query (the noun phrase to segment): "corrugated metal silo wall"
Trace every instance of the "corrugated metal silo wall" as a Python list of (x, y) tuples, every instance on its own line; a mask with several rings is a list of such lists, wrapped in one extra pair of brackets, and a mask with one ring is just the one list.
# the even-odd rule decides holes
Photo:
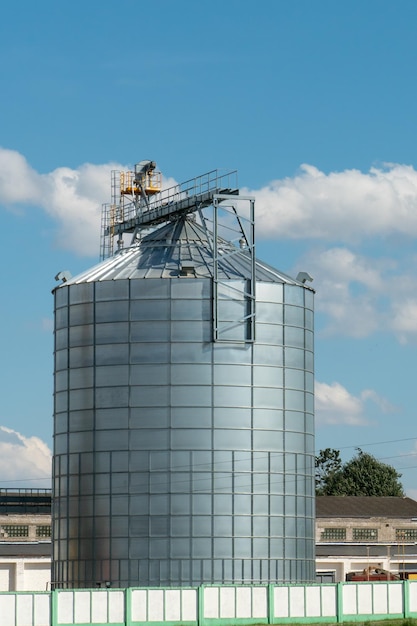
[[(114, 587), (196, 585), (202, 583), (258, 583), (314, 580), (313, 291), (296, 284), (257, 283), (256, 343), (212, 343), (212, 280), (178, 277), (172, 279), (112, 280), (59, 286), (55, 291), (55, 383), (53, 581), (56, 587), (91, 587), (108, 582)], [(224, 299), (223, 318), (235, 319), (236, 312)]]

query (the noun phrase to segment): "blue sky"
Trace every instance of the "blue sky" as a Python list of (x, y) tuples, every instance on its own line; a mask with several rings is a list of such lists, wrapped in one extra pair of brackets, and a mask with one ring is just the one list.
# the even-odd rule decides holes
[(347, 461), (358, 446), (399, 469), (408, 494), (417, 498), (417, 446), (415, 414), (417, 343), (417, 151), (416, 63), (417, 59), (417, 6), (416, 2), (297, 0), (229, 0), (205, 2), (160, 0), (154, 4), (140, 0), (34, 2), (5, 3), (0, 24), (0, 209), (2, 220), (0, 342), (3, 359), (0, 411), (0, 486), (36, 486), (48, 484), (52, 427), (52, 295), (55, 273), (66, 268), (74, 274), (91, 266), (99, 257), (100, 204), (109, 201), (111, 169), (126, 168), (145, 158), (156, 160), (165, 177), (179, 182), (215, 168), (239, 169), (239, 185), (256, 197), (258, 257), (290, 275), (307, 270), (313, 277), (316, 291), (316, 376), (317, 450), (327, 447), (339, 448)]

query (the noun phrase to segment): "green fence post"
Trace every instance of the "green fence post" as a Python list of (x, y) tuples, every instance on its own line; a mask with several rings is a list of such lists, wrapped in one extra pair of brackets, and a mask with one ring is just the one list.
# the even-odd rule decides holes
[(204, 585), (200, 585), (198, 588), (197, 593), (197, 621), (199, 626), (203, 626), (204, 624)]
[(402, 581), (403, 589), (403, 617), (406, 618), (410, 617), (410, 595), (409, 582), (408, 580), (404, 580)]
[(343, 611), (343, 584), (344, 583), (340, 582), (336, 584), (336, 610), (337, 622), (339, 623), (343, 622), (344, 618)]
[(268, 584), (268, 624), (273, 624), (274, 622), (274, 617), (275, 613), (274, 608), (274, 588), (273, 584)]
[(58, 591), (57, 589), (53, 589), (50, 593), (50, 620), (51, 626), (57, 626), (58, 610), (58, 597), (57, 595)]
[(127, 588), (125, 589), (124, 598), (124, 614), (125, 626), (131, 626), (132, 620), (132, 590), (131, 588)]

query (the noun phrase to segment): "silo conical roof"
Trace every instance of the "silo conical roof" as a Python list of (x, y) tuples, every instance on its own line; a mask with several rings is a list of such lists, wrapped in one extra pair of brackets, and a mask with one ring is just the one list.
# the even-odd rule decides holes
[[(67, 285), (83, 282), (124, 279), (167, 278), (180, 276), (182, 265), (192, 266), (192, 276), (199, 278), (213, 278), (214, 256), (212, 234), (204, 227), (196, 221), (194, 216), (185, 216), (152, 231), (135, 244), (121, 250), (113, 256), (85, 272), (67, 281)], [(218, 278), (222, 280), (234, 280), (249, 279), (251, 275), (251, 253), (249, 249), (239, 248), (219, 236), (217, 240), (218, 260)], [(287, 275), (264, 263), (256, 260), (256, 277), (258, 281), (298, 284), (300, 283)]]

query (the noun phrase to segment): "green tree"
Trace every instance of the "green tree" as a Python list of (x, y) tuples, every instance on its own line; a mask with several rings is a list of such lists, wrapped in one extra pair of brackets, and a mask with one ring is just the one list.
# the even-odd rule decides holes
[(319, 454), (315, 459), (315, 477), (316, 495), (330, 495), (327, 493), (330, 483), (332, 482), (334, 475), (336, 475), (342, 470), (342, 461), (340, 457), (340, 451), (331, 448), (327, 448), (324, 450), (320, 450)]
[(371, 455), (358, 448), (357, 453), (351, 460), (343, 464), (340, 462), (340, 454), (338, 450), (327, 449), (320, 452), (316, 459), (316, 495), (352, 496), (393, 496), (404, 497), (403, 487), (399, 480), (401, 476), (392, 466), (381, 462)]

